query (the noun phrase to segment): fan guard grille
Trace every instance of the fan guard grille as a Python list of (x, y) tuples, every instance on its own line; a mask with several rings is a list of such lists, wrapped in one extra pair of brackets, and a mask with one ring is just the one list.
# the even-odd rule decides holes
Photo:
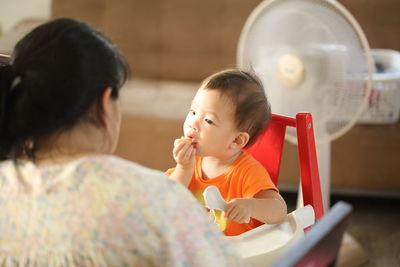
[[(247, 20), (240, 37), (237, 57), (238, 67), (254, 70), (263, 82), (267, 96), (270, 100), (273, 113), (294, 117), (299, 112), (311, 112), (314, 120), (316, 143), (329, 142), (341, 136), (354, 125), (366, 106), (371, 89), (373, 66), (368, 43), (359, 25), (347, 10), (338, 1), (316, 0), (272, 0), (262, 2), (251, 14)], [(295, 143), (297, 139), (294, 128), (287, 131), (287, 140)], [(292, 58), (291, 63), (285, 63), (285, 58)], [(300, 66), (297, 62), (296, 58), (300, 61)]]

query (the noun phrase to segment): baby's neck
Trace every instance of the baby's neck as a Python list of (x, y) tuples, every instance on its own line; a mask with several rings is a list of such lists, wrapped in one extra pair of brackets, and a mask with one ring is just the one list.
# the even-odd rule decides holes
[(242, 151), (238, 151), (238, 152), (231, 156), (226, 158), (208, 157), (203, 157), (202, 162), (202, 168), (203, 178), (208, 180), (219, 176), (228, 170), (231, 166), (242, 153)]

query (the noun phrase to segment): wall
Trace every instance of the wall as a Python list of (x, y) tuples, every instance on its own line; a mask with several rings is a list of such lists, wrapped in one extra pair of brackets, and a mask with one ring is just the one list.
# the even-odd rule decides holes
[(50, 17), (51, 7), (51, 0), (1, 0), (0, 19), (0, 35), (9, 31), (14, 27), (22, 20), (27, 18), (32, 19), (47, 19)]
[[(127, 57), (132, 67), (135, 77), (157, 79), (166, 79), (197, 82), (214, 71), (234, 65), (238, 39), (245, 20), (260, 0), (213, 0), (209, 1), (185, 0), (149, 0), (145, 1), (133, 0), (53, 0), (53, 17), (69, 16), (82, 19), (96, 26), (116, 43)], [(335, 189), (350, 192), (363, 192), (400, 195), (400, 165), (397, 161), (400, 157), (400, 123), (390, 125), (358, 125), (345, 135), (332, 143), (332, 182)], [(118, 154), (127, 158), (157, 169), (164, 170), (174, 164), (170, 152), (173, 138), (181, 134), (181, 121), (160, 120), (156, 118), (138, 118), (125, 115)], [(372, 48), (388, 48), (400, 50), (400, 0), (342, 0), (341, 2), (351, 11), (364, 30)], [(298, 173), (296, 147), (286, 143), (282, 169), (282, 181), (296, 187)]]
[(117, 43), (128, 59), (132, 66), (136, 77), (163, 79), (197, 81), (214, 71), (235, 63), (236, 44), (240, 30), (247, 16), (260, 0), (221, 0), (217, 1), (179, 0), (148, 0), (144, 1), (136, 0), (101, 0), (97, 1), (83, 0), (54, 0), (53, 11), (54, 17), (71, 16), (83, 19), (91, 23), (110, 36), (113, 41)]
[[(241, 30), (249, 14), (262, 1), (258, 0), (211, 0), (207, 1), (189, 0), (89, 0), (53, 0), (52, 17), (69, 16), (79, 18), (91, 23), (109, 36), (116, 42), (127, 57), (133, 68), (136, 77), (162, 79), (198, 81), (215, 71), (236, 64), (236, 49)], [(341, 0), (340, 2), (350, 11), (359, 22), (364, 30), (370, 43), (370, 47), (400, 49), (400, 35), (397, 31), (400, 27), (400, 1), (396, 0)]]

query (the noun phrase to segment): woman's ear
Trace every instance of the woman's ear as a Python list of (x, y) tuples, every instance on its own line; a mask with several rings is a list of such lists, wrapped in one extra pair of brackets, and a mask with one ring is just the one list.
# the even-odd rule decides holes
[(248, 142), (250, 137), (248, 133), (246, 132), (239, 132), (234, 140), (233, 144), (239, 148), (241, 149), (241, 148), (245, 147)]
[(111, 98), (112, 89), (111, 87), (107, 87), (103, 92), (101, 96), (100, 106), (100, 110), (97, 112), (100, 114), (98, 114), (100, 121), (100, 122), (104, 128), (107, 128), (109, 126), (108, 115), (110, 112), (110, 108), (111, 108), (110, 104)]

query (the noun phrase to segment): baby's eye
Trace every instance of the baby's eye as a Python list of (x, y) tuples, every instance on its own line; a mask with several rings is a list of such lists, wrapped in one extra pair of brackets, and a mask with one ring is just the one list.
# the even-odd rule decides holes
[(196, 112), (192, 110), (190, 110), (189, 113), (191, 115), (196, 115)]
[(206, 123), (210, 124), (210, 125), (215, 123), (213, 121), (209, 119), (205, 119)]

